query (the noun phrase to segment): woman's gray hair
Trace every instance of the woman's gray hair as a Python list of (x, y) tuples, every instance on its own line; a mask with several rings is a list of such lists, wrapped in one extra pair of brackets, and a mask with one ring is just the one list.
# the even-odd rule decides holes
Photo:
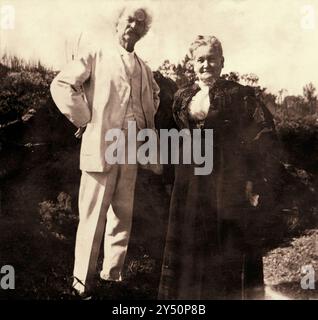
[(141, 5), (138, 6), (137, 4), (128, 4), (123, 7), (121, 7), (118, 11), (117, 17), (115, 21), (115, 28), (117, 31), (117, 27), (120, 19), (123, 17), (124, 13), (134, 13), (139, 10), (142, 10), (145, 14), (145, 29), (143, 35), (142, 33), (142, 37), (146, 35), (150, 28), (152, 23), (153, 18), (152, 17), (152, 13), (148, 7)]
[(213, 48), (220, 57), (223, 57), (223, 52), (222, 45), (218, 38), (217, 38), (214, 36), (208, 36), (198, 35), (195, 40), (191, 43), (189, 50), (191, 59), (195, 58), (194, 57), (194, 51), (198, 48), (202, 46), (208, 46), (212, 48)]

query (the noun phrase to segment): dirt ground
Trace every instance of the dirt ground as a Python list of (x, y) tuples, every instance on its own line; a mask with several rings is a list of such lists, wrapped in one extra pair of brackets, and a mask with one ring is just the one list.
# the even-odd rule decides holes
[[(14, 266), (16, 279), (16, 290), (0, 290), (0, 299), (70, 299), (69, 293), (72, 272), (74, 243), (76, 228), (76, 219), (75, 210), (70, 208), (71, 204), (70, 198), (64, 193), (59, 195), (58, 199), (47, 201), (42, 200), (34, 183), (37, 179), (41, 182), (41, 175), (38, 171), (36, 176), (27, 173), (22, 180), (19, 176), (19, 182), (15, 181), (6, 186), (6, 192), (1, 195), (7, 199), (6, 204), (0, 212), (0, 266), (8, 264)], [(147, 186), (153, 186), (151, 192), (157, 196), (149, 203), (139, 200), (138, 211), (145, 213), (136, 217), (126, 265), (126, 281), (119, 285), (114, 286), (97, 282), (97, 299), (156, 299), (159, 280), (164, 239), (164, 225), (153, 225), (153, 215), (162, 215), (158, 221), (165, 221), (168, 204), (164, 196), (164, 192), (156, 181), (147, 179), (138, 187), (140, 196), (144, 197), (144, 191)], [(304, 232), (285, 245), (280, 246), (269, 252), (264, 257), (264, 273), (266, 285), (266, 299), (318, 299), (318, 274), (315, 275), (316, 284), (315, 289), (303, 289), (301, 285), (302, 275), (301, 268), (310, 265), (314, 271), (318, 272), (318, 229), (311, 229)], [(154, 208), (161, 208), (157, 212)], [(146, 242), (140, 239), (148, 239)]]
[[(296, 238), (287, 246), (277, 248), (268, 253), (264, 258), (264, 271), (265, 281), (267, 285), (267, 299), (318, 299), (318, 229), (307, 230), (303, 235)], [(304, 276), (308, 275), (310, 270), (313, 270), (313, 274), (315, 279), (315, 289), (302, 289), (301, 282)], [(305, 268), (303, 273), (301, 268)]]

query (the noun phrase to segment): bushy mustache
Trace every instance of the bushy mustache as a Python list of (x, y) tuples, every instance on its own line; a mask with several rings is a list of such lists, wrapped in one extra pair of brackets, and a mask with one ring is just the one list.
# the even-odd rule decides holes
[(125, 33), (128, 34), (129, 33), (133, 33), (138, 36), (140, 36), (140, 34), (133, 28), (130, 28), (126, 29)]
[(215, 71), (213, 69), (209, 68), (202, 68), (201, 70), (200, 68), (200, 73), (204, 73), (207, 72), (213, 73)]

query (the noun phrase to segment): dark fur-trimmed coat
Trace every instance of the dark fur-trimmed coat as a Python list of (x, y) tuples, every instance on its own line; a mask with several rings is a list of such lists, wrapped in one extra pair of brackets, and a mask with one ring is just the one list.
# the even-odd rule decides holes
[[(207, 116), (203, 123), (193, 120), (189, 111), (189, 106), (192, 99), (200, 89), (196, 84), (178, 91), (175, 96), (173, 107), (173, 116), (178, 129), (213, 129), (213, 150), (214, 164), (212, 173), (204, 176), (193, 175), (195, 164), (175, 165), (175, 176), (170, 207), (169, 222), (159, 294), (160, 299), (200, 299), (239, 298), (246, 293), (246, 288), (263, 285), (261, 254), (252, 249), (251, 244), (257, 239), (252, 239), (247, 226), (251, 224), (250, 217), (254, 215), (252, 225), (262, 215), (258, 214), (270, 207), (275, 200), (275, 167), (272, 163), (277, 163), (275, 128), (272, 115), (256, 94), (254, 88), (225, 80), (218, 80), (209, 92), (210, 106)], [(246, 192), (247, 180), (253, 183), (252, 193), (259, 195), (258, 207), (253, 207)]]

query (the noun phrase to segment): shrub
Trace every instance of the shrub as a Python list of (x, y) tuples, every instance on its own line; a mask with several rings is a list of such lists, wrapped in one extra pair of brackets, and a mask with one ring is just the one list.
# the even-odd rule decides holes
[(55, 237), (62, 240), (69, 240), (69, 236), (75, 235), (75, 230), (77, 225), (78, 219), (77, 215), (72, 213), (71, 200), (71, 196), (65, 193), (66, 192), (61, 192), (58, 196), (56, 201), (44, 201), (39, 204), (39, 208), (40, 220), (41, 224), (45, 227), (46, 231), (48, 231)]
[(45, 104), (49, 97), (49, 86), (54, 77), (55, 73), (51, 70), (47, 69), (38, 62), (37, 64), (27, 63), (23, 60), (16, 57), (8, 57), (4, 56), (1, 61), (0, 66), (0, 120), (0, 124), (19, 119), (28, 109), (32, 108), (37, 109)]

